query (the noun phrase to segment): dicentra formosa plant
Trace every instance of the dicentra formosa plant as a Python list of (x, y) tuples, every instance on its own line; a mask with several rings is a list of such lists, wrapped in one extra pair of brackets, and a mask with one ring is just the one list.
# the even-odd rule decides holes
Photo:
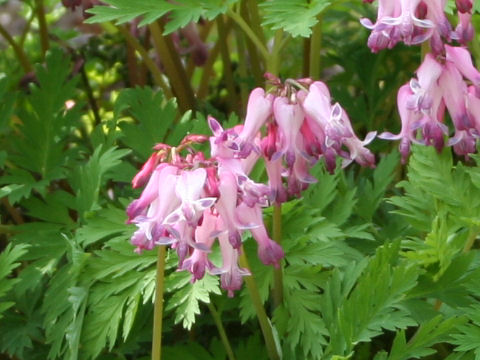
[[(191, 271), (193, 281), (203, 278), (205, 271), (221, 275), (222, 286), (231, 295), (242, 286), (242, 277), (250, 273), (238, 265), (239, 252), (242, 244), (242, 232), (249, 230), (258, 244), (258, 256), (264, 264), (278, 266), (284, 255), (282, 248), (269, 237), (262, 218), (262, 208), (287, 201), (291, 197), (297, 196), (316, 180), (309, 173), (309, 169), (322, 157), (329, 172), (334, 172), (337, 156), (343, 158), (343, 167), (354, 161), (363, 166), (375, 167), (375, 156), (365, 147), (375, 136), (374, 132), (368, 134), (363, 142), (355, 135), (346, 112), (338, 103), (333, 103), (328, 89), (325, 83), (309, 79), (289, 80), (284, 84), (272, 75), (266, 75), (272, 84), (272, 90), (267, 93), (261, 88), (254, 89), (249, 96), (247, 112), (244, 124), (226, 130), (212, 117), (207, 118), (213, 135), (210, 139), (210, 157), (194, 149), (194, 145), (209, 140), (204, 135), (187, 135), (177, 148), (158, 143), (153, 154), (133, 180), (133, 187), (146, 186), (139, 199), (132, 201), (127, 210), (129, 221), (138, 227), (131, 240), (138, 252), (152, 249), (157, 245), (170, 245), (176, 250), (179, 260), (179, 269)], [(248, 176), (256, 163), (262, 159), (269, 179), (267, 184), (255, 182)], [(217, 237), (224, 264), (218, 268), (209, 260), (208, 255)]]

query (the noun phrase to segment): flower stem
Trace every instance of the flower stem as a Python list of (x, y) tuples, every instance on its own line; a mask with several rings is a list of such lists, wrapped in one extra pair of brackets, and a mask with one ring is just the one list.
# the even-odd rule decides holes
[(184, 112), (195, 109), (195, 101), (194, 94), (189, 81), (188, 80), (186, 72), (170, 37), (162, 35), (162, 28), (158, 22), (153, 22), (149, 26), (156, 50), (162, 62), (165, 69), (165, 72), (170, 81), (174, 93), (177, 99), (181, 112)]
[(95, 123), (95, 125), (99, 125), (101, 122), (101, 118), (99, 114), (99, 108), (94, 96), (92, 86), (91, 88), (90, 83), (84, 65), (82, 65), (79, 72), (80, 72), (81, 78), (84, 84), (85, 92), (87, 96), (88, 101), (94, 117)]
[[(283, 270), (281, 264), (278, 268), (274, 269), (274, 278), (273, 297), (273, 301), (274, 309), (283, 304)], [(273, 227), (272, 236), (274, 241), (281, 245), (281, 241), (282, 215), (281, 204), (274, 204), (273, 221)]]
[(159, 246), (158, 249), (157, 267), (156, 278), (156, 287), (155, 292), (154, 313), (153, 330), (152, 353), (152, 360), (161, 360), (162, 332), (163, 303), (164, 281), (164, 271), (165, 267), (166, 247), (164, 246)]
[(463, 250), (464, 254), (465, 253), (469, 252), (472, 247), (473, 246), (476, 239), (480, 232), (480, 229), (477, 227), (473, 227), (475, 228), (470, 229), (468, 238)]
[(218, 32), (220, 48), (220, 54), (222, 59), (223, 67), (223, 74), (225, 79), (227, 94), (227, 99), (231, 112), (236, 110), (237, 99), (232, 69), (232, 65), (230, 57), (230, 52), (228, 46), (226, 32), (226, 27), (222, 16), (218, 16), (216, 20)]
[(426, 55), (431, 52), (431, 48), (429, 42), (426, 41), (421, 44), (421, 61), (423, 61)]
[(313, 28), (312, 35), (310, 39), (309, 58), (309, 76), (313, 79), (319, 79), (320, 75), (321, 63), (321, 59), (320, 55), (322, 40), (322, 16), (318, 14), (317, 18), (318, 22)]
[(42, 51), (42, 55), (44, 59), (47, 51), (48, 51), (49, 47), (48, 31), (43, 0), (35, 0), (36, 8), (36, 14), (39, 26), (40, 35), (40, 39)]
[(207, 305), (216, 325), (222, 342), (225, 348), (229, 360), (236, 360), (234, 354), (224, 327), (223, 326), (219, 312), (215, 309), (214, 305), (211, 302), (207, 304)]
[(240, 91), (240, 110), (238, 114), (241, 118), (245, 116), (245, 110), (247, 102), (248, 96), (248, 88), (246, 79), (248, 78), (248, 73), (246, 61), (247, 55), (244, 35), (238, 32), (235, 32), (236, 38), (237, 51), (240, 56), (238, 58), (238, 72), (240, 76), (241, 80), (239, 83)]
[[(265, 63), (264, 58), (260, 56), (256, 46), (245, 33), (241, 32), (242, 37), (244, 37), (246, 41), (246, 46), (248, 51), (248, 55), (241, 58), (248, 58), (249, 60), (251, 72), (255, 81), (256, 86), (263, 86), (264, 82), (264, 75)], [(258, 39), (265, 45), (265, 37), (260, 22), (260, 18), (258, 12), (257, 0), (243, 0), (240, 4), (241, 17), (247, 22), (255, 33)]]
[(7, 197), (2, 197), (1, 202), (4, 206), (16, 224), (23, 224), (25, 221), (23, 217), (19, 211), (14, 207), (11, 205)]
[[(203, 67), (200, 82), (197, 91), (197, 99), (203, 99), (207, 96), (210, 83), (210, 79), (213, 73), (213, 66), (218, 55), (220, 51), (220, 42), (216, 42), (214, 46), (210, 52), (208, 59), (206, 63)], [(229, 31), (230, 28), (227, 22), (226, 31)]]
[[(265, 310), (253, 275), (244, 277), (245, 283), (254, 307), (256, 312), (257, 318), (259, 322), (265, 342), (267, 349), (268, 355), (270, 360), (279, 360), (280, 358), (273, 334), (272, 327)], [(242, 247), (240, 258), (240, 265), (245, 268), (250, 269), (247, 258), (246, 257), (245, 252)]]
[(267, 72), (279, 77), (280, 65), (280, 59), (279, 54), (281, 49), (284, 45), (286, 40), (283, 37), (283, 29), (278, 29), (275, 33), (274, 40), (273, 49), (267, 61)]
[(266, 43), (265, 37), (261, 23), (261, 20), (258, 9), (258, 1), (256, 0), (245, 0), (242, 2), (242, 6), (244, 4), (248, 9), (249, 23), (252, 29), (255, 33), (262, 43)]
[(270, 55), (267, 48), (257, 36), (255, 33), (245, 21), (239, 14), (230, 9), (226, 12), (237, 24), (257, 47), (261, 54), (264, 59), (267, 60), (269, 59)]
[(164, 93), (167, 98), (172, 98), (173, 95), (169, 87), (163, 79), (161, 71), (159, 69), (152, 59), (149, 56), (147, 51), (137, 39), (126, 29), (122, 26), (116, 26), (119, 32), (124, 36), (127, 43), (135, 49), (139, 53), (143, 60), (146, 66), (151, 73), (156, 85), (160, 87)]
[(2, 35), (7, 42), (11, 45), (17, 58), (25, 73), (27, 73), (33, 71), (33, 67), (29, 61), (27, 56), (22, 47), (17, 44), (13, 38), (4, 27), (0, 24), (0, 35)]

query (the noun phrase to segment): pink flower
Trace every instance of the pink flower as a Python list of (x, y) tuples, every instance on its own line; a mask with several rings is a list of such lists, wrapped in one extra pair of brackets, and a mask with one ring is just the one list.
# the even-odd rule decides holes
[(444, 71), (439, 79), (439, 85), (443, 91), (443, 98), (450, 114), (453, 122), (457, 130), (465, 130), (473, 127), (473, 125), (466, 110), (465, 101), (468, 90), (466, 85), (460, 73), (452, 63), (448, 62), (445, 65)]
[(165, 221), (167, 223), (175, 223), (181, 219), (186, 221), (191, 226), (196, 226), (196, 225), (204, 210), (211, 207), (217, 199), (214, 197), (203, 197), (205, 184), (207, 175), (207, 171), (202, 168), (191, 171), (183, 171), (179, 177), (175, 190), (177, 196), (181, 201), (181, 205), (178, 210), (172, 213)]
[(240, 148), (239, 149), (238, 131), (235, 129), (230, 129), (224, 130), (223, 128), (217, 120), (210, 116), (209, 115), (208, 120), (209, 127), (212, 131), (213, 135), (210, 139), (211, 155), (214, 158), (234, 158), (238, 152)]
[[(170, 235), (169, 230), (164, 225), (164, 220), (180, 203), (175, 194), (175, 188), (177, 168), (166, 164), (161, 164), (154, 172), (142, 195), (139, 199), (132, 202), (127, 209), (129, 216), (129, 222), (135, 223), (139, 229), (137, 230), (132, 238), (132, 244), (136, 246), (136, 251), (140, 253), (143, 249), (150, 250), (157, 244), (172, 244), (175, 240)], [(160, 191), (161, 188), (165, 193)]]
[(239, 231), (239, 222), (236, 215), (237, 214), (236, 210), (238, 198), (238, 188), (236, 178), (234, 174), (228, 171), (225, 171), (220, 174), (219, 188), (220, 196), (217, 202), (216, 207), (228, 234), (228, 239), (233, 247), (237, 250), (241, 245), (241, 237)]
[(430, 19), (421, 19), (416, 16), (418, 7), (421, 0), (402, 0), (398, 1), (384, 0), (379, 0), (379, 6), (377, 20), (374, 25), (369, 19), (361, 19), (362, 26), (363, 25), (372, 31), (368, 41), (368, 46), (375, 52), (387, 47), (392, 48), (398, 42), (402, 40), (409, 45), (421, 43), (431, 37), (435, 25)]
[(459, 12), (458, 15), (459, 19), (459, 23), (455, 29), (453, 36), (461, 44), (465, 45), (473, 39), (474, 35), (474, 28), (471, 21), (472, 14), (468, 12), (463, 13)]
[[(309, 88), (309, 92), (303, 102), (303, 107), (308, 118), (317, 126), (321, 128), (320, 136), (324, 136), (322, 147), (322, 151), (325, 157), (328, 171), (333, 171), (335, 163), (334, 158), (334, 154), (344, 157), (346, 160), (345, 165), (354, 160), (363, 166), (374, 166), (375, 162), (373, 154), (367, 149), (364, 146), (372, 141), (376, 134), (375, 132), (369, 133), (364, 141), (359, 140), (354, 132), (347, 114), (338, 103), (331, 106), (329, 94), (325, 90), (324, 85), (315, 81)], [(350, 154), (346, 153), (342, 148), (343, 144), (349, 149)]]
[(284, 253), (281, 247), (269, 237), (263, 221), (262, 212), (259, 206), (249, 207), (244, 204), (240, 204), (238, 208), (239, 217), (243, 222), (255, 224), (256, 226), (251, 228), (250, 231), (257, 242), (258, 246), (258, 255), (261, 261), (266, 265), (273, 265), (278, 268), (279, 266), (279, 261), (284, 257)]
[(282, 203), (287, 201), (287, 193), (283, 185), (282, 178), (282, 174), (283, 168), (281, 159), (279, 158), (275, 160), (270, 160), (267, 158), (265, 158), (265, 165), (269, 181), (269, 186), (272, 192), (271, 196), (273, 201), (277, 203)]
[(461, 73), (464, 77), (471, 81), (477, 90), (477, 96), (480, 96), (480, 72), (474, 67), (471, 56), (470, 52), (466, 48), (460, 47), (456, 47), (445, 45), (446, 56), (447, 62), (453, 64), (457, 71)]
[(379, 0), (377, 20), (374, 24), (368, 19), (361, 19), (361, 24), (372, 31), (368, 40), (368, 45), (374, 53), (387, 47), (392, 49), (400, 40), (409, 45), (413, 45), (421, 43), (430, 39), (432, 50), (436, 53), (441, 53), (442, 49), (442, 38), (450, 40), (452, 33), (451, 26), (445, 14), (444, 9), (446, 4), (446, 0), (400, 0), (396, 1), (388, 0)]
[[(404, 162), (409, 151), (410, 142), (416, 142), (421, 144), (432, 145), (440, 152), (444, 146), (445, 138), (449, 133), (448, 129), (444, 122), (444, 115), (447, 108), (455, 129), (455, 135), (448, 140), (447, 145), (452, 146), (457, 154), (467, 156), (476, 151), (476, 141), (480, 133), (479, 113), (480, 109), (480, 73), (474, 66), (469, 52), (466, 48), (444, 45), (446, 59), (441, 63), (433, 55), (428, 53), (417, 72), (418, 79), (411, 79), (409, 86), (404, 84), (399, 91), (397, 101), (402, 124), (401, 134), (384, 133), (379, 136), (384, 139), (401, 139), (400, 150)], [(416, 140), (417, 130), (422, 129), (423, 141)], [(469, 88), (463, 77), (468, 79), (472, 84)]]
[(275, 121), (278, 125), (281, 147), (275, 155), (274, 153), (274, 158), (281, 156), (285, 156), (287, 167), (292, 168), (296, 158), (301, 153), (297, 146), (300, 129), (303, 123), (305, 115), (300, 105), (295, 103), (294, 104), (290, 103), (288, 99), (284, 97), (277, 97), (274, 102), (274, 111)]
[(421, 111), (427, 111), (432, 107), (433, 99), (433, 90), (438, 87), (437, 82), (443, 70), (443, 66), (437, 62), (432, 54), (427, 54), (423, 62), (417, 71), (418, 80), (414, 79), (410, 80), (410, 87), (413, 93), (413, 95), (409, 98), (407, 106), (412, 110)]
[(250, 94), (247, 106), (247, 111), (243, 129), (239, 135), (239, 148), (240, 152), (239, 157), (243, 158), (247, 156), (254, 147), (253, 144), (254, 139), (257, 135), (260, 129), (265, 123), (272, 113), (272, 105), (274, 97), (272, 94), (265, 94), (265, 91), (261, 88), (255, 88)]
[(139, 199), (135, 200), (127, 207), (128, 223), (130, 223), (138, 216), (146, 213), (147, 208), (154, 200), (158, 198), (159, 194), (159, 189), (163, 181), (170, 175), (175, 175), (177, 172), (177, 168), (173, 166), (166, 164), (159, 164), (153, 173), (151, 177), (141, 195)]
[(195, 228), (195, 240), (196, 244), (202, 244), (204, 249), (196, 248), (192, 252), (191, 256), (184, 261), (181, 270), (189, 270), (192, 274), (192, 282), (203, 278), (206, 269), (210, 270), (213, 269), (213, 265), (208, 258), (208, 252), (212, 246), (218, 233), (217, 227), (218, 215), (213, 214), (212, 210), (206, 210), (203, 215), (202, 223)]
[(252, 275), (247, 269), (241, 268), (238, 264), (239, 250), (232, 246), (227, 234), (223, 233), (219, 235), (219, 242), (222, 255), (223, 264), (220, 269), (211, 269), (212, 274), (221, 276), (221, 286), (228, 291), (228, 296), (232, 297), (235, 291), (240, 289), (243, 283), (242, 277), (245, 276)]
[(417, 131), (419, 125), (420, 115), (409, 109), (408, 104), (410, 99), (413, 94), (409, 84), (404, 84), (399, 90), (397, 96), (397, 104), (402, 124), (400, 133), (397, 135), (387, 132), (385, 132), (379, 135), (380, 139), (395, 140), (400, 139), (399, 151), (400, 151), (402, 158), (402, 163), (405, 163), (406, 160), (410, 151), (410, 146), (411, 142), (418, 142), (415, 137), (416, 129)]
[(461, 13), (467, 13), (472, 11), (473, 4), (473, 0), (456, 0), (456, 4), (457, 10)]
[(157, 152), (154, 152), (150, 157), (145, 163), (142, 167), (142, 169), (138, 172), (134, 178), (133, 177), (132, 184), (133, 188), (136, 188), (144, 186), (150, 177), (151, 174), (157, 165), (158, 164), (159, 156)]

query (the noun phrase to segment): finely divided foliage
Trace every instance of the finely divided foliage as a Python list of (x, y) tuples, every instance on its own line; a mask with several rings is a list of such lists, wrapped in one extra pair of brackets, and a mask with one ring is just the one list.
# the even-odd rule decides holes
[[(236, 0), (211, 0), (207, 1), (193, 0), (178, 2), (173, 2), (150, 0), (142, 0), (133, 2), (126, 0), (108, 0), (104, 2), (110, 6), (96, 7), (88, 11), (95, 15), (88, 22), (96, 22), (115, 21), (121, 24), (130, 21), (136, 17), (142, 16), (141, 25), (149, 24), (164, 15), (168, 12), (171, 19), (165, 26), (165, 33), (168, 34), (186, 25), (191, 21), (197, 22), (201, 16), (209, 20), (227, 12), (228, 7), (240, 2)], [(311, 33), (311, 28), (319, 21), (315, 18), (332, 2), (325, 0), (304, 1), (300, 0), (271, 0), (260, 2), (260, 6), (265, 10), (264, 20), (262, 24), (275, 29), (283, 29), (295, 37), (299, 36), (308, 37)]]

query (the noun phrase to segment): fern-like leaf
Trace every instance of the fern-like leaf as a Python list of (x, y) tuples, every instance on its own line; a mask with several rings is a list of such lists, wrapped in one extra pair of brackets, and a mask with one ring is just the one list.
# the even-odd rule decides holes
[(315, 0), (311, 1), (303, 0), (270, 0), (264, 2), (260, 5), (265, 12), (264, 19), (262, 25), (267, 25), (274, 29), (282, 29), (289, 33), (294, 37), (300, 36), (307, 37), (312, 33), (311, 29), (318, 21), (317, 17), (331, 2), (327, 0)]

